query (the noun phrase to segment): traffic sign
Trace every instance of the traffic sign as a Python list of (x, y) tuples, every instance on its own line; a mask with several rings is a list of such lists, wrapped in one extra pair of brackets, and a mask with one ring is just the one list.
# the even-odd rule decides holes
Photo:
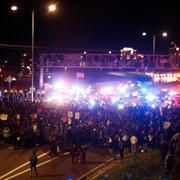
[(14, 79), (10, 76), (8, 76), (5, 80), (6, 82), (11, 83), (13, 80)]

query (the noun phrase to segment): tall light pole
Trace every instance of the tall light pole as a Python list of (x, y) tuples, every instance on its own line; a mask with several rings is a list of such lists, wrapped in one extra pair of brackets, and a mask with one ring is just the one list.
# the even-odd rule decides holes
[(156, 36), (157, 35), (153, 34), (153, 64), (155, 59), (155, 54), (156, 42)]
[[(32, 36), (31, 34), (32, 38), (31, 52), (32, 62), (32, 76), (31, 81), (32, 79), (31, 84), (31, 99), (33, 103), (34, 99), (34, 63), (35, 65), (34, 60), (34, 47), (35, 31), (35, 13), (36, 9), (32, 9), (34, 10), (31, 10), (32, 22)], [(48, 7), (48, 12), (52, 12), (56, 11), (57, 7), (56, 4), (50, 4)], [(12, 11), (16, 11), (18, 10), (18, 6), (16, 5), (12, 5), (11, 8)]]
[[(144, 33), (143, 31), (142, 36), (147, 36), (148, 35), (152, 36), (152, 41), (153, 39), (152, 44), (153, 59), (153, 63), (155, 60), (155, 55), (156, 51), (155, 53), (156, 49), (156, 34), (147, 34), (145, 31)], [(168, 36), (168, 33), (167, 32), (163, 32), (161, 35), (161, 36), (166, 37)]]
[(32, 10), (32, 47), (31, 51), (32, 63), (32, 69), (31, 73), (32, 71), (32, 75), (31, 90), (31, 99), (33, 103), (34, 99), (34, 20), (35, 10)]

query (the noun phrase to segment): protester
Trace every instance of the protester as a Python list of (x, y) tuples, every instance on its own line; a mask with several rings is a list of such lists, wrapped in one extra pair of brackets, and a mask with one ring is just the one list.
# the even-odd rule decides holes
[(120, 139), (119, 144), (120, 157), (121, 161), (124, 157), (124, 143), (122, 139)]
[[(72, 162), (75, 163), (80, 161), (85, 162), (88, 149), (86, 145), (89, 147), (97, 148), (98, 147), (111, 149), (114, 159), (120, 152), (120, 158), (123, 159), (125, 153), (129, 153), (131, 151), (134, 153), (138, 151), (140, 147), (147, 147), (151, 149), (157, 148), (161, 150), (161, 158), (164, 159), (167, 153), (167, 144), (168, 146), (168, 150), (171, 154), (175, 154), (177, 147), (179, 147), (179, 136), (171, 137), (180, 131), (180, 111), (174, 107), (168, 108), (163, 108), (161, 113), (158, 108), (153, 108), (144, 104), (135, 106), (129, 106), (122, 109), (108, 105), (98, 106), (94, 108), (88, 108), (86, 105), (74, 103), (70, 103), (65, 106), (60, 106), (42, 101), (33, 103), (23, 99), (23, 98), (10, 101), (5, 98), (5, 99), (0, 102), (0, 113), (9, 115), (8, 116), (7, 120), (0, 120), (0, 137), (9, 145), (13, 145), (14, 149), (23, 148), (30, 148), (41, 145), (48, 144), (52, 156), (57, 155), (57, 145), (62, 153), (69, 151), (71, 152)], [(74, 116), (77, 111), (81, 115), (77, 117)], [(71, 117), (67, 117), (69, 113)]]
[(133, 135), (133, 137), (132, 135), (130, 139), (131, 145), (131, 151), (132, 153), (136, 153), (137, 149), (137, 137)]
[(113, 158), (116, 159), (118, 152), (119, 148), (118, 144), (119, 146), (118, 141), (118, 135), (116, 135), (112, 140), (112, 148)]
[(161, 156), (161, 160), (164, 161), (168, 152), (168, 144), (166, 140), (164, 138), (161, 142), (160, 146)]
[(166, 157), (165, 163), (166, 173), (169, 174), (170, 174), (174, 165), (174, 155), (172, 153), (168, 153)]
[(37, 177), (38, 175), (38, 173), (36, 168), (38, 160), (37, 156), (35, 151), (33, 151), (32, 156), (30, 158), (30, 169), (31, 169), (30, 173), (30, 177), (32, 177), (32, 176), (33, 168)]
[(74, 143), (71, 148), (71, 152), (70, 153), (72, 161), (72, 164), (76, 163), (75, 158), (76, 158), (77, 150), (78, 152), (76, 145)]
[(86, 156), (87, 146), (86, 145), (82, 145), (80, 150), (81, 152), (81, 162), (84, 164), (86, 161)]

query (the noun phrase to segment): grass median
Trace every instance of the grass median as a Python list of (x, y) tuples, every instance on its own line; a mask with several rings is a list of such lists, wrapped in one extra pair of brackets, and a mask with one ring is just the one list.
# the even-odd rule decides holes
[(148, 180), (176, 180), (180, 179), (180, 173), (178, 169), (179, 166), (180, 168), (180, 159), (179, 155), (176, 159), (176, 162), (173, 169), (171, 174), (167, 176), (165, 173), (164, 162), (161, 162), (160, 158), (160, 154), (159, 151), (150, 151), (148, 152), (144, 152), (135, 154), (135, 155), (121, 161), (114, 167), (109, 170), (108, 171), (97, 178), (95, 179), (100, 180)]

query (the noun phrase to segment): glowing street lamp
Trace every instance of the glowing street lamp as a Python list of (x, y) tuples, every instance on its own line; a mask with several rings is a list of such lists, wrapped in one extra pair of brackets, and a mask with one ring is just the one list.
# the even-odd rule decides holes
[(52, 12), (56, 11), (57, 7), (56, 4), (50, 4), (48, 7), (48, 11), (51, 12)]
[[(156, 41), (156, 34), (149, 34), (152, 36), (153, 40), (153, 63), (155, 59), (155, 55)], [(163, 37), (167, 37), (168, 35), (168, 33), (167, 32), (164, 32), (161, 34)], [(148, 34), (145, 32), (144, 33), (143, 31), (142, 36), (145, 36), (150, 35)]]
[(146, 36), (147, 34), (148, 33), (144, 32), (143, 31), (142, 36)]
[(17, 11), (18, 9), (19, 8), (15, 5), (12, 5), (11, 8), (12, 11)]
[(167, 37), (168, 35), (168, 33), (167, 32), (163, 32), (162, 35), (163, 37)]
[[(32, 26), (32, 37), (31, 35), (32, 39), (31, 53), (32, 59), (32, 72), (31, 70), (32, 78), (31, 87), (32, 91), (31, 95), (32, 103), (34, 100), (34, 92), (33, 94), (34, 90), (34, 36), (35, 32), (34, 34), (35, 21), (34, 23), (35, 19), (35, 12), (38, 10), (36, 9), (32, 9), (31, 12), (32, 16), (31, 14), (32, 18), (32, 24), (31, 22)], [(54, 12), (57, 8), (58, 7), (54, 4), (50, 4), (48, 7), (48, 11), (50, 12)], [(12, 11), (16, 11), (18, 10), (18, 6), (17, 5), (13, 5), (12, 7), (11, 5), (11, 9)]]
[(110, 54), (113, 52), (109, 51), (109, 55)]

